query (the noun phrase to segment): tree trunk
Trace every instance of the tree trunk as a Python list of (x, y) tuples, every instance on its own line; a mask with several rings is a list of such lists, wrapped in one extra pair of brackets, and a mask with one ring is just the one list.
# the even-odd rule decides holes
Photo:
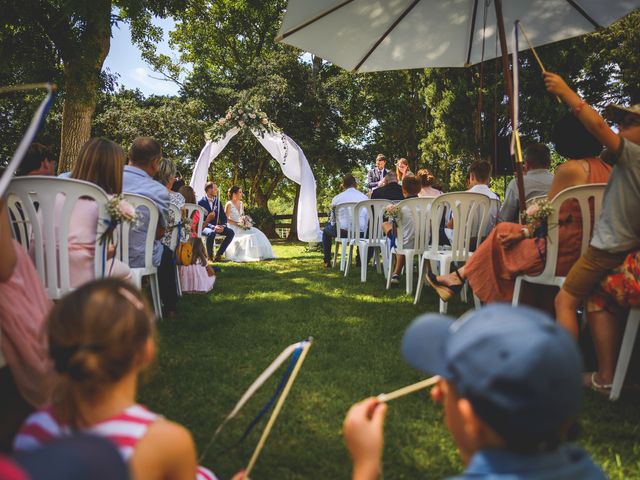
[(299, 199), (300, 195), (300, 185), (296, 185), (296, 193), (294, 203), (294, 208), (291, 223), (291, 227), (287, 239), (289, 241), (294, 241), (298, 239), (297, 228), (298, 204)]
[(86, 26), (78, 38), (73, 40), (67, 38), (64, 47), (60, 49), (64, 65), (65, 85), (65, 100), (63, 110), (61, 138), (61, 148), (58, 169), (59, 173), (72, 170), (82, 145), (91, 137), (91, 121), (96, 107), (101, 81), (100, 77), (104, 61), (109, 52), (111, 36), (111, 0), (101, 0), (92, 2), (92, 7), (86, 21)]
[(75, 163), (79, 152), (84, 143), (90, 138), (91, 132), (91, 121), (95, 109), (96, 103), (95, 99), (87, 101), (77, 90), (82, 89), (82, 86), (74, 85), (67, 83), (67, 87), (63, 109), (60, 156), (58, 164), (58, 173), (70, 171)]

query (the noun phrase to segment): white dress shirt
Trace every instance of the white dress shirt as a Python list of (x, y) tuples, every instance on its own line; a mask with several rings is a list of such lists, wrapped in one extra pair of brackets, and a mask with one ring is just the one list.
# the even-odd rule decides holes
[[(345, 203), (360, 202), (368, 199), (367, 195), (352, 187), (350, 187), (334, 197), (331, 202), (332, 207), (338, 205)], [(362, 232), (366, 230), (367, 222), (367, 213), (365, 208), (360, 211), (360, 231)], [(338, 211), (340, 225), (346, 225), (350, 224), (346, 211), (343, 209)]]

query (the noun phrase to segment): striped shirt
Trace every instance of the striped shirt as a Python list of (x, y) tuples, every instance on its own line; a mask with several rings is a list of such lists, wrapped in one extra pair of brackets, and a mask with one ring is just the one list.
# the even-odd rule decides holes
[[(112, 441), (116, 446), (125, 461), (129, 460), (133, 454), (137, 443), (146, 433), (150, 425), (162, 416), (152, 412), (140, 405), (132, 405), (113, 417), (99, 422), (84, 430), (85, 433), (94, 434)], [(20, 429), (14, 440), (14, 451), (19, 452), (30, 451), (38, 448), (57, 438), (70, 436), (75, 432), (68, 426), (59, 424), (54, 415), (51, 407), (46, 407), (29, 416)], [(205, 468), (198, 466), (196, 480), (216, 480), (214, 474)]]

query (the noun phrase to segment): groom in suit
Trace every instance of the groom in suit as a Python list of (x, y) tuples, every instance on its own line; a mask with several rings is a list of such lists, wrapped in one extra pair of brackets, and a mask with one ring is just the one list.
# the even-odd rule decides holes
[(388, 172), (389, 171), (385, 168), (386, 160), (385, 156), (382, 154), (378, 154), (376, 158), (376, 166), (368, 172), (366, 186), (371, 191), (375, 190), (379, 185), (379, 184)]
[(214, 262), (222, 262), (222, 256), (235, 235), (234, 231), (227, 227), (227, 218), (223, 208), (220, 204), (217, 196), (218, 192), (218, 186), (213, 182), (207, 182), (205, 185), (205, 196), (197, 203), (206, 210), (208, 214), (204, 222), (205, 226), (201, 232), (206, 236), (206, 246), (209, 258), (212, 259), (214, 243), (216, 235), (224, 235), (225, 237), (213, 259)]

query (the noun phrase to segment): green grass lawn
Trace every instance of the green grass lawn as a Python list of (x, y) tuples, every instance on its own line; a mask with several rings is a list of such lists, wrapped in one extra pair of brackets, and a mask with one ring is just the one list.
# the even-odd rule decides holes
[[(421, 380), (425, 376), (405, 365), (398, 348), (404, 330), (419, 313), (437, 310), (436, 296), (427, 287), (418, 306), (404, 292), (404, 287), (385, 291), (383, 277), (370, 268), (368, 283), (360, 283), (359, 270), (354, 268), (346, 280), (337, 269), (324, 270), (319, 252), (307, 253), (303, 244), (279, 244), (274, 247), (278, 260), (251, 264), (223, 264), (213, 294), (184, 296), (180, 302), (178, 319), (159, 323), (159, 358), (143, 384), (140, 400), (154, 410), (190, 429), (201, 452), (216, 428), (249, 385), (285, 346), (311, 335), (316, 339), (252, 474), (252, 478), (273, 479), (313, 478), (321, 479), (349, 478), (351, 464), (341, 438), (341, 426), (345, 414), (352, 402)], [(445, 478), (463, 469), (452, 441), (443, 425), (441, 408), (431, 402), (425, 391), (391, 402), (386, 421), (384, 464), (385, 478)], [(613, 479), (640, 478), (640, 395), (623, 392), (621, 400), (614, 404), (594, 393), (586, 394), (581, 442)], [(276, 374), (225, 429), (201, 462), (224, 480), (246, 465), (267, 420), (263, 421), (240, 447), (229, 450), (272, 393), (281, 374)], [(456, 300), (450, 307), (450, 314), (459, 315), (469, 307)]]

